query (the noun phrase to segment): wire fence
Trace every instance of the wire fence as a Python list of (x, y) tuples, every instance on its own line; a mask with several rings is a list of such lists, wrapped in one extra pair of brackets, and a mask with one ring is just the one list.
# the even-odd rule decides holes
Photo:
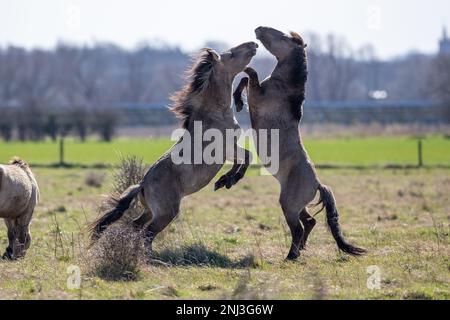
[[(319, 140), (307, 141), (306, 147), (317, 168), (352, 168), (356, 169), (373, 168), (429, 168), (438, 167), (445, 168), (450, 167), (450, 138), (411, 138), (378, 140), (370, 139), (361, 139)], [(175, 143), (168, 139), (119, 139), (109, 143), (91, 140), (83, 143), (72, 139), (60, 139), (55, 142), (48, 141), (43, 143), (0, 143), (0, 162), (4, 163), (14, 156), (19, 156), (35, 167), (45, 167), (66, 168), (70, 167), (89, 168), (104, 168), (113, 166), (119, 162), (121, 155), (135, 155), (142, 158), (149, 164), (155, 161)], [(251, 167), (257, 168), (262, 167), (260, 163), (254, 162)], [(251, 145), (250, 150), (255, 154), (254, 149)]]

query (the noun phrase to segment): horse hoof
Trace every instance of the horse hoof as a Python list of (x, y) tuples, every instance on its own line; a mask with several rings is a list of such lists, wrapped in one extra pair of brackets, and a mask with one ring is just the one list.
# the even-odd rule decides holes
[(216, 191), (224, 187), (225, 184), (219, 181), (217, 182), (216, 182), (214, 187), (214, 191)]
[(297, 258), (298, 258), (300, 254), (299, 253), (289, 252), (288, 257), (287, 255), (286, 260), (293, 261), (297, 260)]
[(249, 67), (246, 67), (244, 70), (244, 72), (248, 74), (250, 76), (255, 75), (256, 73), (256, 72), (253, 68)]
[(8, 252), (5, 252), (2, 257), (3, 260), (8, 260), (10, 261), (15, 260), (13, 256)]
[(215, 183), (214, 191), (218, 191), (216, 190), (223, 188), (227, 183), (228, 177), (224, 175)]
[(235, 184), (236, 184), (237, 181), (236, 180), (234, 177), (234, 176), (230, 177), (229, 177), (226, 182), (226, 188), (229, 189)]

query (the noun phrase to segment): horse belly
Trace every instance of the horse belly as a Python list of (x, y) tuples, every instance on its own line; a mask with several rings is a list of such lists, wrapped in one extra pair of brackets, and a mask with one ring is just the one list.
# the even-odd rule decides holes
[(214, 165), (206, 165), (194, 165), (191, 172), (187, 174), (183, 180), (184, 187), (183, 194), (188, 195), (197, 192), (207, 186), (220, 170), (222, 166), (218, 164)]

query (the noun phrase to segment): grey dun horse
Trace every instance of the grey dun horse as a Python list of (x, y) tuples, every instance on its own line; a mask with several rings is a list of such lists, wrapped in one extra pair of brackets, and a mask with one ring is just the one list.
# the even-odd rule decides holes
[(29, 228), (34, 210), (39, 200), (39, 189), (35, 178), (30, 168), (26, 162), (18, 158), (14, 158), (8, 165), (0, 165), (0, 218), (4, 218), (7, 229), (7, 233), (9, 244), (2, 258), (13, 260), (24, 256), (31, 243), (31, 236)]
[[(272, 28), (260, 27), (255, 30), (256, 36), (268, 51), (276, 57), (277, 64), (271, 75), (260, 84), (256, 71), (251, 68), (247, 68), (243, 71), (250, 77), (241, 80), (234, 94), (237, 110), (241, 110), (243, 105), (241, 94), (244, 88), (248, 86), (248, 102), (252, 126), (256, 132), (262, 129), (279, 129), (280, 148), (278, 172), (273, 172), (274, 177), (278, 180), (281, 186), (281, 191), (279, 201), (292, 236), (292, 243), (287, 259), (296, 259), (305, 245), (309, 234), (317, 222), (308, 212), (307, 206), (314, 198), (318, 190), (320, 194), (320, 201), (326, 209), (327, 222), (331, 232), (339, 248), (346, 253), (357, 256), (364, 254), (366, 250), (354, 246), (345, 241), (339, 223), (339, 217), (334, 196), (330, 188), (324, 185), (319, 181), (314, 167), (303, 145), (298, 128), (302, 113), (302, 107), (305, 97), (305, 86), (307, 78), (307, 68), (306, 45), (301, 37), (296, 33), (292, 32), (288, 35)], [(269, 134), (268, 142), (270, 145), (271, 139)]]

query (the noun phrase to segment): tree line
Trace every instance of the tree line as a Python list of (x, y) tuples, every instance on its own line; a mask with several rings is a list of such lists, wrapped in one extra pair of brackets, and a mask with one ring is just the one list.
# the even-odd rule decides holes
[[(0, 49), (0, 130), (3, 138), (7, 140), (16, 137), (21, 140), (39, 140), (47, 136), (55, 139), (57, 135), (77, 135), (83, 141), (90, 133), (97, 133), (105, 140), (110, 140), (119, 121), (115, 108), (122, 103), (157, 103), (166, 104), (170, 95), (181, 87), (184, 81), (183, 76), (191, 58), (190, 54), (173, 47), (155, 47), (148, 44), (139, 45), (134, 50), (126, 50), (115, 45), (102, 43), (80, 47), (60, 42), (54, 49), (27, 49), (11, 46)], [(373, 99), (371, 92), (382, 90), (387, 93), (387, 100), (434, 100), (450, 105), (450, 55), (428, 55), (413, 53), (390, 60), (378, 59), (374, 48), (369, 45), (359, 48), (352, 48), (344, 38), (333, 35), (322, 37), (312, 33), (305, 35), (308, 45), (309, 73), (306, 98), (310, 101), (349, 101)], [(259, 55), (252, 63), (262, 77), (269, 75), (276, 62), (272, 56)], [(210, 42), (210, 46), (219, 50), (230, 47), (224, 43)]]
[(2, 108), (0, 119), (0, 137), (5, 141), (10, 141), (16, 138), (20, 141), (39, 141), (48, 137), (55, 142), (58, 137), (77, 136), (83, 143), (89, 135), (96, 134), (100, 137), (102, 141), (111, 141), (116, 131), (119, 121), (119, 114), (116, 108), (96, 108), (90, 109), (83, 107), (73, 107), (59, 110), (55, 108), (36, 106), (27, 106), (16, 108)]

